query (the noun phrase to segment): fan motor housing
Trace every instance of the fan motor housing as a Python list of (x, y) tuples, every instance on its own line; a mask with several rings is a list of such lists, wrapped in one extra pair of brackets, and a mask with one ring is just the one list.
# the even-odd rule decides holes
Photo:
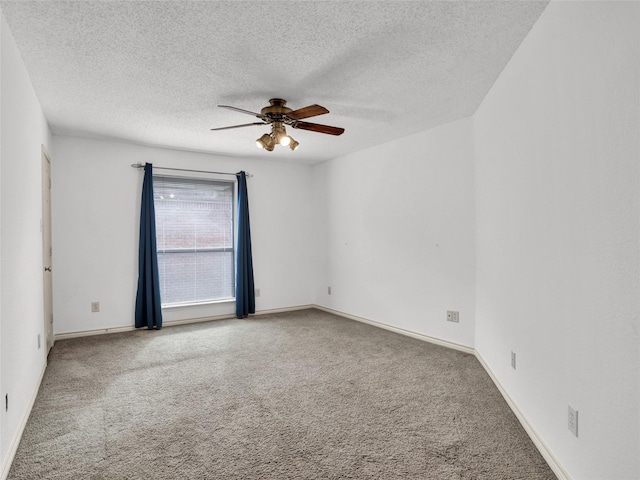
[(273, 117), (280, 117), (292, 111), (293, 110), (286, 106), (286, 101), (282, 99), (274, 98), (269, 100), (270, 106), (265, 107), (261, 109), (261, 114), (266, 116)]

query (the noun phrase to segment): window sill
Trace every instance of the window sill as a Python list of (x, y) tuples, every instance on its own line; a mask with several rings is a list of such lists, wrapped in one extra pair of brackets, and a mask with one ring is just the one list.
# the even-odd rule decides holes
[(181, 308), (186, 308), (196, 306), (204, 306), (220, 304), (229, 303), (234, 303), (236, 298), (229, 298), (227, 299), (215, 300), (199, 302), (180, 303), (161, 305), (162, 310), (165, 310)]

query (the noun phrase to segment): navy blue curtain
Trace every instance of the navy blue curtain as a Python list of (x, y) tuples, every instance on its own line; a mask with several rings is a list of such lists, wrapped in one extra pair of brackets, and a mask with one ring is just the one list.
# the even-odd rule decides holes
[(236, 314), (237, 318), (246, 318), (250, 314), (255, 313), (255, 300), (250, 228), (246, 176), (245, 172), (242, 171), (236, 174), (238, 185), (238, 226), (236, 258)]
[(139, 247), (139, 272), (135, 311), (135, 328), (146, 327), (150, 329), (162, 327), (162, 318), (159, 277), (157, 257), (155, 217), (152, 170), (152, 164), (146, 163), (143, 183), (141, 209)]

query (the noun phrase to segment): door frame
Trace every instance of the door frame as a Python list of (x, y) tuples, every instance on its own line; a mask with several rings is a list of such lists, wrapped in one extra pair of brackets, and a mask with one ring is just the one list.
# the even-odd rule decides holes
[(53, 314), (53, 291), (52, 256), (52, 231), (51, 198), (51, 159), (46, 150), (43, 144), (41, 149), (42, 153), (42, 218), (41, 222), (42, 242), (43, 248), (42, 252), (43, 278), (43, 312), (45, 356), (46, 358), (54, 343)]

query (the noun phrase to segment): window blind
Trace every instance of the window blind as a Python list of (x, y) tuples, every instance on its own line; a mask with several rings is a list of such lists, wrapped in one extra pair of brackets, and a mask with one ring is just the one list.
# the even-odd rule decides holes
[(234, 261), (234, 183), (215, 180), (160, 176), (154, 176), (154, 199), (159, 273), (162, 304), (167, 305), (209, 301), (232, 298), (235, 294)]

